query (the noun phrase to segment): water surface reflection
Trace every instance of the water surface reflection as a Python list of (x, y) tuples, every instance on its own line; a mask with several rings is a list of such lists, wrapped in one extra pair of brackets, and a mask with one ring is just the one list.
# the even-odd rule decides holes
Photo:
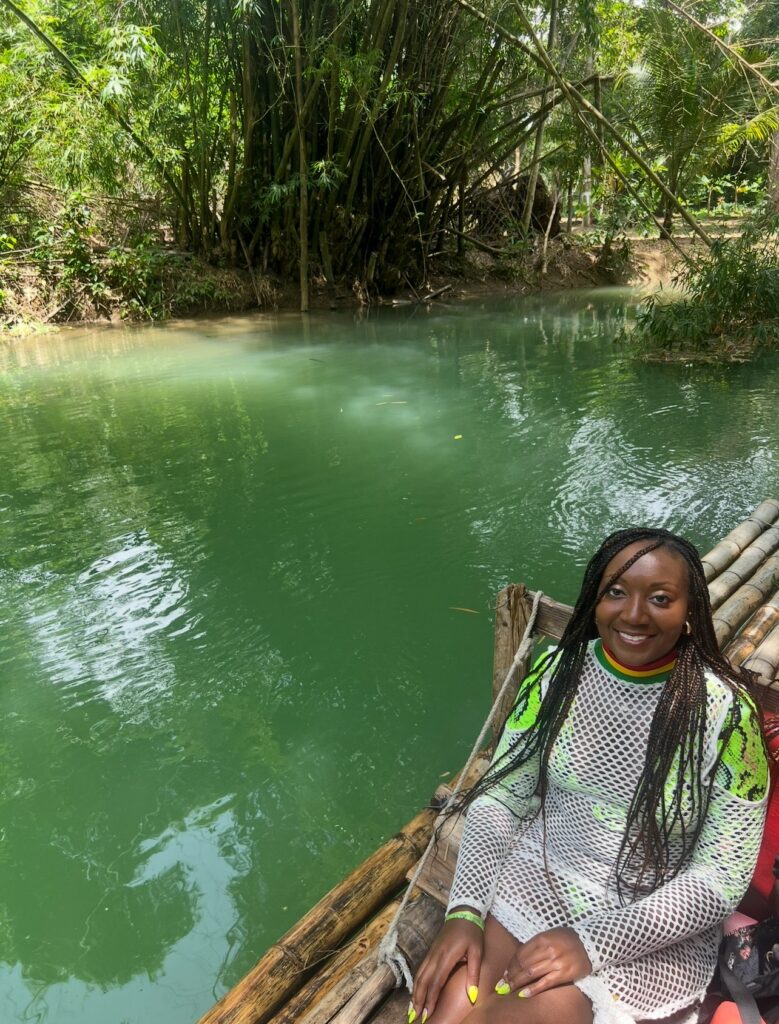
[(3, 724), (0, 792), (0, 1017), (5, 1021), (190, 1023), (316, 898), (415, 812), (445, 774), (458, 768), (484, 715), (489, 692), (493, 595), (508, 579), (523, 579), (570, 600), (585, 558), (606, 530), (638, 520), (664, 524), (707, 546), (779, 485), (777, 458), (779, 360), (723, 369), (635, 366), (612, 343), (626, 314), (624, 296), (593, 293), (422, 311), (397, 310), (362, 321), (343, 316), (238, 320), (154, 329), (63, 334), (0, 347), (0, 702)]

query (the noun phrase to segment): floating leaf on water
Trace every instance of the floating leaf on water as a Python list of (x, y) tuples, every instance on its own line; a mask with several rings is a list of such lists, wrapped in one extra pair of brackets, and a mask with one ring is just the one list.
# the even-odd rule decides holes
[(478, 615), (479, 613), (478, 611), (471, 608), (456, 606), (449, 606), (449, 610), (453, 610)]
[(458, 435), (454, 435), (454, 440), (460, 440), (464, 437), (463, 436), (462, 434), (456, 434)]

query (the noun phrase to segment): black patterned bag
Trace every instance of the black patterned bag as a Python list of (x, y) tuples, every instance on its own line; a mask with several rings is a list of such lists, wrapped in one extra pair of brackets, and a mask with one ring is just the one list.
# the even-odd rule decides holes
[(779, 1020), (779, 918), (771, 917), (755, 924), (740, 928), (723, 938), (720, 948), (718, 973), (713, 986), (724, 998), (732, 999), (737, 1005), (744, 1024), (759, 1024), (761, 1017), (769, 1024)]

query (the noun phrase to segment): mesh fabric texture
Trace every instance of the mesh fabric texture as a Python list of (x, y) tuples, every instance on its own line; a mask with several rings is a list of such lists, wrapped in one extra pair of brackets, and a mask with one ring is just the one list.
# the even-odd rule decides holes
[[(450, 908), (468, 906), (483, 914), (489, 912), (520, 941), (559, 924), (575, 929), (592, 962), (591, 982), (580, 984), (593, 1001), (596, 1023), (665, 1017), (701, 999), (715, 969), (721, 922), (730, 914), (748, 886), (761, 842), (768, 772), (759, 739), (759, 718), (749, 704), (740, 705), (737, 733), (712, 779), (721, 732), (733, 700), (732, 692), (717, 678), (707, 675), (706, 784), (712, 786), (708, 813), (693, 855), (673, 879), (621, 906), (616, 889), (615, 864), (626, 824), (628, 809), (643, 767), (651, 722), (665, 683), (625, 681), (606, 669), (595, 654), (595, 640), (588, 649), (577, 694), (550, 756), (548, 787), (543, 814), (537, 812), (538, 757), (511, 773), (470, 805), (450, 898)], [(548, 663), (543, 673), (527, 677), (497, 747), (493, 763), (515, 748), (525, 730), (532, 729), (553, 668)], [(749, 778), (735, 766), (737, 750), (749, 751)], [(680, 838), (671, 833), (671, 850), (679, 849)]]

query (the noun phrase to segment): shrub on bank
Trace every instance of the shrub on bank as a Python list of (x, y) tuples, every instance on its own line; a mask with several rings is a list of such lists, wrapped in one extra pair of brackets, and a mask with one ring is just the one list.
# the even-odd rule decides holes
[(739, 238), (718, 240), (707, 255), (694, 264), (688, 264), (674, 282), (684, 293), (678, 301), (667, 301), (658, 293), (647, 299), (639, 309), (631, 339), (646, 355), (685, 358), (692, 356), (738, 356), (779, 344), (779, 217), (774, 215), (748, 223)]
[(0, 326), (12, 327), (25, 322), (53, 323), (96, 319), (157, 320), (206, 312), (228, 312), (273, 305), (274, 292), (269, 283), (232, 268), (214, 266), (190, 254), (169, 249), (150, 236), (136, 236), (130, 245), (110, 244), (93, 227), (89, 207), (80, 195), (74, 195), (49, 224), (38, 224), (28, 244), (20, 246), (14, 236), (0, 233)]

